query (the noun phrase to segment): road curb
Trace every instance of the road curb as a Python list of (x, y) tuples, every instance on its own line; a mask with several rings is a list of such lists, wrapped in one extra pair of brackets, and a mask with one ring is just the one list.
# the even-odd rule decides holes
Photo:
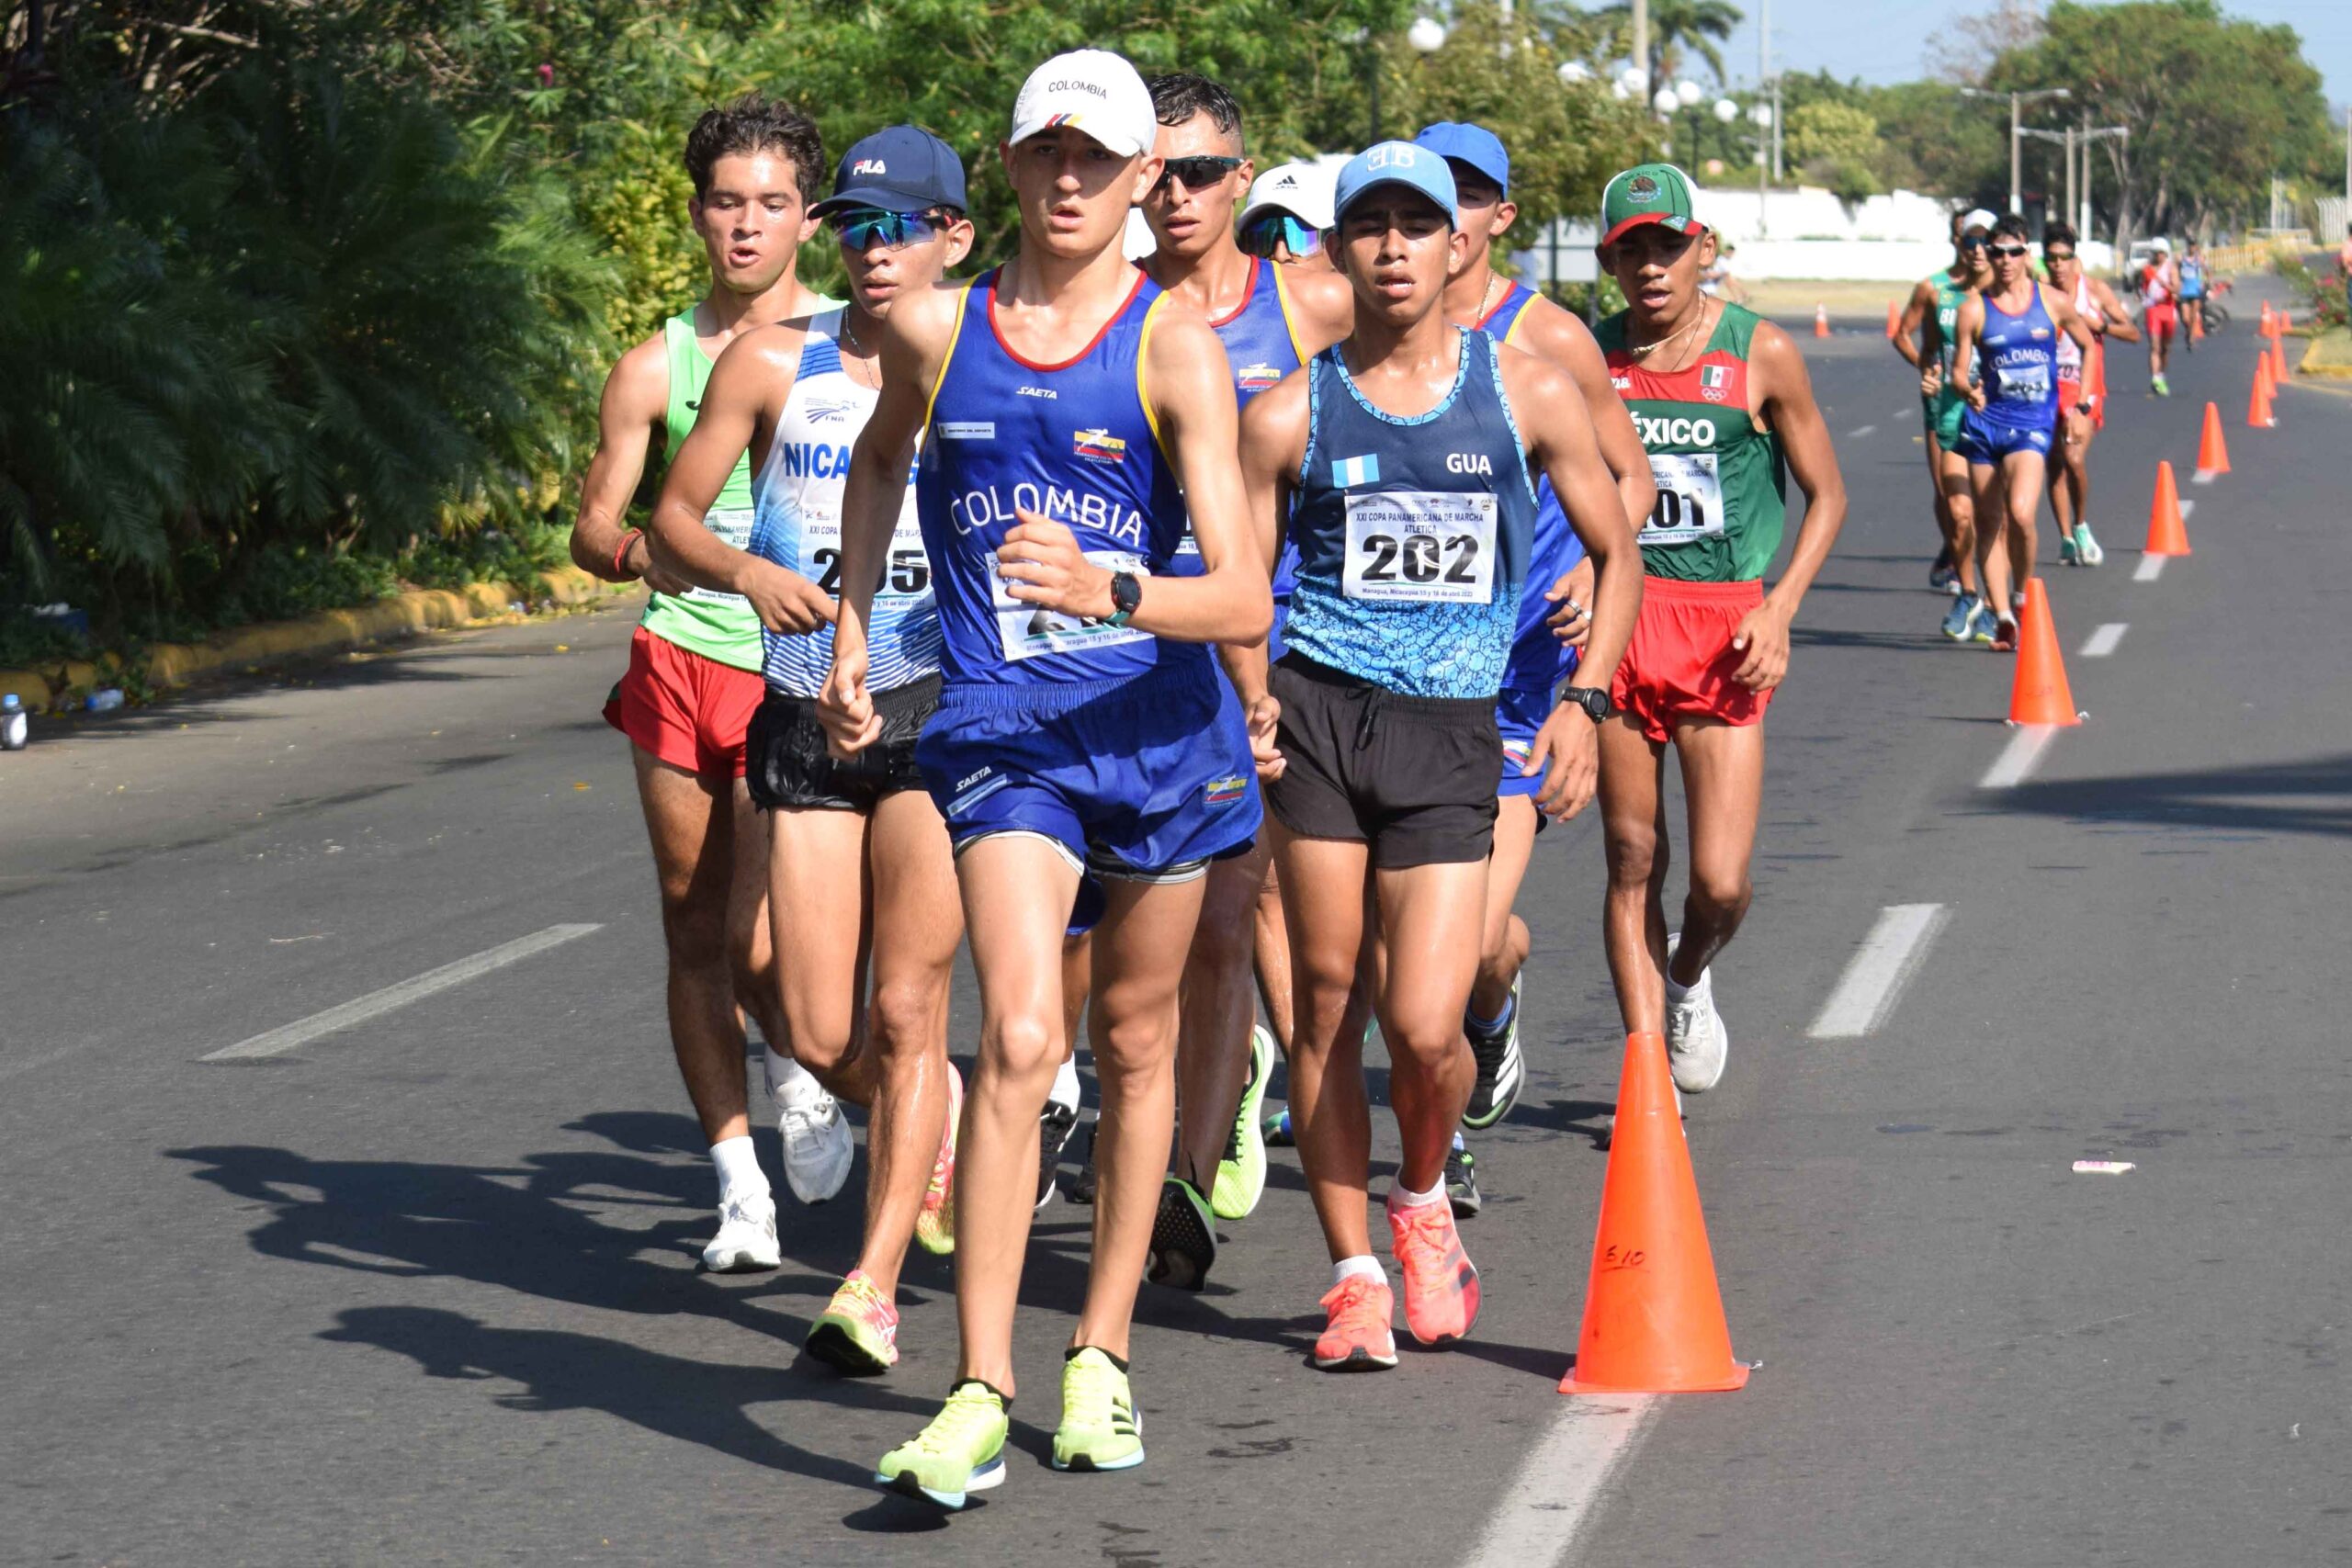
[(2352, 362), (2323, 355), (2323, 349), (2342, 349), (2342, 343), (2332, 342), (2333, 333), (2323, 332), (2311, 336), (2296, 367), (2296, 374), (2335, 379), (2352, 379)]
[[(325, 612), (294, 620), (255, 624), (191, 644), (157, 644), (145, 652), (145, 678), (155, 686), (174, 686), (219, 670), (259, 665), (346, 649), (434, 630), (480, 624), (507, 616), (516, 590), (534, 587), (541, 599), (570, 607), (635, 589), (636, 583), (611, 584), (571, 566), (538, 574), (527, 583), (476, 583), (463, 590), (413, 590), (371, 604)], [(28, 709), (39, 712), (100, 683), (102, 671), (124, 666), (128, 662), (111, 655), (96, 660), (74, 660), (44, 670), (0, 669), (0, 692), (15, 692)]]

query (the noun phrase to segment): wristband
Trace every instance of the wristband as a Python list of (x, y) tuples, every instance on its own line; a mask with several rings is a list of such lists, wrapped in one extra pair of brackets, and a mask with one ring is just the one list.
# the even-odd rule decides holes
[(633, 527), (626, 530), (618, 547), (615, 551), (612, 565), (615, 577), (626, 579), (628, 575), (624, 561), (628, 549), (635, 541), (643, 536), (642, 530)]

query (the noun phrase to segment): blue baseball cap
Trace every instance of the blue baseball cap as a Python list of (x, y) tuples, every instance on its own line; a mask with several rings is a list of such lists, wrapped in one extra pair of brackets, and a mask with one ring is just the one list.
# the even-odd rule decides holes
[(854, 143), (837, 164), (833, 194), (809, 209), (809, 216), (820, 219), (838, 211), (865, 207), (900, 213), (922, 212), (940, 206), (965, 212), (967, 203), (965, 171), (954, 150), (939, 138), (910, 124), (888, 127)]
[(1382, 186), (1401, 185), (1426, 196), (1446, 214), (1450, 227), (1458, 226), (1456, 188), (1453, 175), (1442, 155), (1410, 142), (1388, 140), (1367, 149), (1348, 161), (1337, 177), (1334, 198), (1334, 220), (1343, 221), (1351, 207), (1366, 195)]
[(1441, 157), (1466, 164), (1508, 196), (1510, 186), (1510, 158), (1502, 142), (1493, 132), (1476, 124), (1459, 122), (1437, 122), (1425, 128), (1414, 138), (1414, 144), (1435, 152)]

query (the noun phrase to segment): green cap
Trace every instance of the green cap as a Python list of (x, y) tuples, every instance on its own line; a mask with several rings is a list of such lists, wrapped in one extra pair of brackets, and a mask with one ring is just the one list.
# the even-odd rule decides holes
[(1700, 233), (1706, 228), (1695, 217), (1692, 187), (1685, 173), (1670, 164), (1656, 163), (1634, 166), (1613, 176), (1604, 188), (1602, 206), (1603, 235), (1599, 244), (1604, 248), (1631, 228), (1648, 222), (1659, 222), (1677, 233)]

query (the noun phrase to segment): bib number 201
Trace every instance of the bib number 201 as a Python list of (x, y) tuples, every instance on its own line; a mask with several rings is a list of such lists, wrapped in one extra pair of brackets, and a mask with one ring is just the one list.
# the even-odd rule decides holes
[(1716, 453), (1679, 454), (1652, 453), (1650, 457), (1657, 500), (1637, 543), (1645, 547), (1679, 545), (1724, 535), (1725, 530)]

